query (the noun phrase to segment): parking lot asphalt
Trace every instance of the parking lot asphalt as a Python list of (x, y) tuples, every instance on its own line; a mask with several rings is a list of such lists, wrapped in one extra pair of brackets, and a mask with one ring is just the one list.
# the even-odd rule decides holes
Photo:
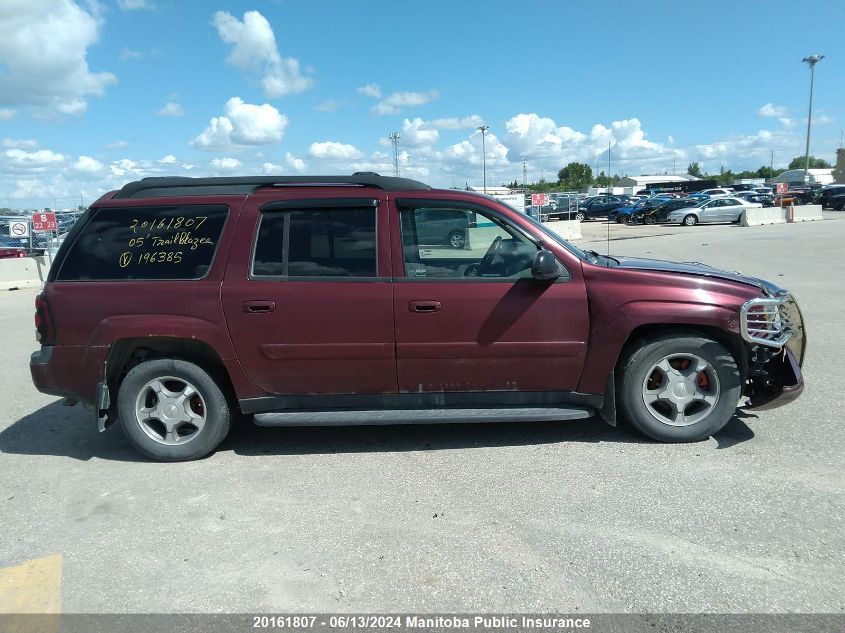
[[(805, 314), (809, 341), (805, 367), (807, 390), (795, 404), (771, 412), (738, 413), (718, 436), (697, 444), (661, 445), (596, 419), (561, 423), (297, 429), (238, 427), (213, 456), (193, 463), (149, 463), (134, 452), (117, 427), (99, 435), (91, 413), (37, 392), (29, 379), (28, 356), (36, 348), (32, 320), (34, 290), (0, 293), (2, 368), (0, 426), (0, 568), (37, 564), (39, 572), (0, 569), (0, 578), (38, 577), (15, 598), (27, 604), (58, 604), (62, 612), (272, 612), (303, 611), (774, 612), (844, 613), (845, 607), (845, 448), (842, 412), (845, 407), (844, 213), (827, 213), (824, 222), (742, 228), (737, 226), (645, 227), (611, 226), (611, 253), (702, 262), (767, 278), (794, 291)], [(606, 224), (585, 222), (583, 246), (603, 252)]]

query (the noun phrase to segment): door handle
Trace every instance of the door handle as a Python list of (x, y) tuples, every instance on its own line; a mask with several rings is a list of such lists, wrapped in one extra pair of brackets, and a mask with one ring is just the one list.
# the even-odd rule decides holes
[(419, 313), (432, 313), (440, 310), (442, 306), (441, 302), (434, 300), (414, 300), (409, 302), (408, 307), (409, 311)]
[(262, 300), (254, 300), (250, 301), (245, 301), (242, 305), (243, 311), (247, 313), (268, 313), (274, 311), (276, 306), (275, 302)]

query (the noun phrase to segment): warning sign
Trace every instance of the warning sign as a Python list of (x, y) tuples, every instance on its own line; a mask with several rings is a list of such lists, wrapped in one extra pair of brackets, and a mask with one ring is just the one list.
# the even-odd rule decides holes
[(9, 229), (9, 233), (11, 237), (16, 238), (27, 238), (30, 234), (28, 221), (14, 221), (14, 220), (10, 222)]

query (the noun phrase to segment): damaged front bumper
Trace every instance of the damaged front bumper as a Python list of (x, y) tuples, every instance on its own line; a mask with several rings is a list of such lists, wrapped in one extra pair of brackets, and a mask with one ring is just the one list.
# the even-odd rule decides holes
[(801, 369), (806, 347), (806, 335), (801, 310), (793, 296), (784, 290), (775, 296), (749, 300), (741, 309), (741, 332), (743, 338), (749, 346), (749, 361), (745, 392), (749, 402), (744, 408), (759, 410), (773, 409), (787, 404), (797, 399), (804, 389), (804, 380)]

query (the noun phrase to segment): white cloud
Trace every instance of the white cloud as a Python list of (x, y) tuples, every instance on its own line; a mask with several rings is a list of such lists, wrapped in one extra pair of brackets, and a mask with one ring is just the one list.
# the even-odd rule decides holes
[(4, 138), (2, 141), (2, 147), (6, 148), (10, 148), (27, 149), (36, 148), (38, 145), (37, 141), (30, 139), (18, 139)]
[(18, 171), (41, 172), (55, 167), (59, 164), (64, 162), (65, 158), (62, 154), (53, 152), (52, 150), (45, 149), (28, 152), (22, 149), (14, 148), (5, 151), (4, 155), (7, 160), (7, 165), (12, 169)]
[(0, 121), (10, 120), (10, 119), (14, 118), (16, 114), (16, 110), (9, 108), (0, 108)]
[(430, 90), (425, 92), (394, 92), (374, 106), (371, 111), (377, 115), (398, 114), (403, 108), (422, 105), (438, 98), (439, 94), (437, 90)]
[(797, 123), (798, 122), (794, 119), (786, 117), (781, 117), (777, 119), (784, 127), (788, 127), (789, 128), (794, 127)]
[(286, 152), (285, 157), (285, 161), (288, 167), (289, 167), (295, 171), (301, 173), (307, 170), (307, 165), (304, 160), (298, 158), (289, 152)]
[(137, 51), (124, 46), (121, 51), (120, 55), (120, 59), (124, 61), (129, 60), (135, 60), (140, 59), (144, 57), (144, 53), (141, 51)]
[(233, 170), (239, 168), (241, 165), (241, 161), (235, 158), (229, 157), (225, 157), (221, 158), (216, 158), (211, 160), (210, 163), (214, 168), (225, 170)]
[(463, 118), (452, 117), (450, 118), (442, 118), (424, 122), (422, 129), (433, 129), (438, 130), (443, 129), (447, 129), (451, 130), (475, 128), (484, 125), (485, 121), (480, 115), (471, 115)]
[(267, 175), (283, 173), (284, 169), (282, 165), (281, 165), (270, 162), (263, 162), (262, 165), (262, 172)]
[(330, 99), (323, 102), (315, 107), (315, 111), (328, 112), (335, 111), (341, 108), (345, 105), (345, 101)]
[(765, 103), (757, 112), (757, 116), (765, 118), (778, 118), (785, 117), (788, 111), (785, 106), (777, 106), (772, 103)]
[(125, 11), (142, 10), (150, 10), (155, 8), (155, 5), (149, 0), (118, 0), (118, 4), (119, 8)]
[(112, 149), (119, 149), (124, 148), (129, 144), (125, 141), (121, 140), (117, 140), (110, 143), (106, 144), (105, 148)]
[(93, 2), (87, 11), (72, 0), (3, 0), (0, 24), (0, 54), (3, 70), (0, 74), (0, 105), (29, 105), (36, 116), (79, 115), (85, 112), (89, 96), (102, 96), (108, 86), (117, 80), (110, 72), (90, 72), (87, 59), (88, 48), (98, 40), (101, 23)]
[(184, 116), (184, 111), (182, 107), (179, 103), (171, 101), (167, 101), (161, 109), (157, 111), (157, 114), (163, 116)]
[(240, 70), (259, 76), (265, 95), (269, 98), (275, 98), (304, 91), (313, 86), (313, 79), (302, 74), (298, 60), (294, 58), (283, 58), (279, 53), (272, 27), (265, 17), (258, 11), (245, 11), (242, 22), (224, 10), (214, 14), (213, 22), (222, 41), (233, 46), (226, 61)]
[(822, 125), (834, 123), (836, 119), (832, 117), (827, 115), (822, 114), (820, 115), (816, 115), (813, 120), (813, 125)]
[(91, 174), (95, 174), (101, 172), (104, 168), (104, 164), (97, 160), (91, 157), (80, 155), (73, 166), (74, 170)]
[(169, 154), (159, 159), (158, 162), (159, 164), (166, 165), (173, 164), (177, 162), (176, 157), (171, 154)]
[(223, 116), (211, 118), (208, 127), (190, 143), (193, 147), (205, 150), (213, 150), (230, 149), (237, 146), (271, 144), (281, 142), (289, 119), (270, 104), (257, 105), (244, 103), (240, 97), (233, 97), (225, 103)]
[(439, 132), (435, 129), (425, 129), (425, 121), (418, 117), (411, 120), (405, 118), (400, 134), (400, 142), (403, 146), (410, 147), (415, 147), (430, 146), (436, 143), (439, 138)]
[(309, 150), (309, 155), (315, 158), (322, 159), (356, 159), (363, 156), (362, 152), (352, 145), (329, 141), (317, 142), (311, 144)]
[(357, 88), (357, 92), (363, 95), (376, 99), (380, 99), (382, 95), (380, 87), (378, 84), (371, 83), (361, 87)]

